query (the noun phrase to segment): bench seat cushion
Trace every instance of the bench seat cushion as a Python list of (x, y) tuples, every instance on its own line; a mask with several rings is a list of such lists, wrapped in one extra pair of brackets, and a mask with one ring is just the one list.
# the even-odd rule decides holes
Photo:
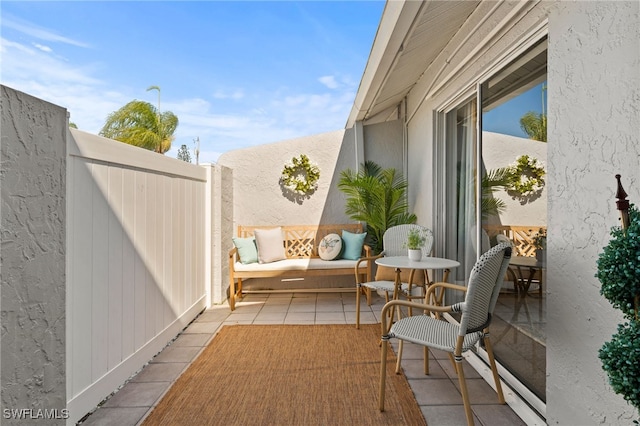
[[(257, 263), (247, 264), (243, 264), (239, 262), (235, 262), (234, 269), (239, 272), (264, 271), (295, 270), (304, 270), (311, 269), (315, 270), (322, 269), (331, 269), (354, 268), (357, 262), (354, 260), (340, 259), (331, 261), (327, 261), (317, 258), (307, 259), (309, 258), (303, 258), (299, 259), (287, 259), (264, 264)], [(366, 268), (366, 261), (361, 264), (361, 268)]]

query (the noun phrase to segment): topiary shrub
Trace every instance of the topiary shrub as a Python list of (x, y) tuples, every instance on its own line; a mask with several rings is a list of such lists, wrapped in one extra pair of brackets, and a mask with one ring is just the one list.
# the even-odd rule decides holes
[(617, 333), (612, 336), (612, 340), (605, 343), (599, 351), (599, 357), (603, 364), (603, 368), (609, 376), (609, 382), (615, 392), (620, 394), (640, 412), (640, 325), (638, 319), (638, 310), (640, 302), (640, 212), (632, 204), (629, 209), (629, 225), (627, 229), (615, 227), (611, 230), (612, 239), (600, 255), (597, 262), (597, 277), (602, 284), (600, 292), (614, 307), (621, 310), (627, 322), (619, 324)]

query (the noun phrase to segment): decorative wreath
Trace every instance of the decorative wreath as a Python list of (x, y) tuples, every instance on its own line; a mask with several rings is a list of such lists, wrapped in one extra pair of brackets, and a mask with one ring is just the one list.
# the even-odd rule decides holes
[(544, 177), (546, 173), (544, 167), (540, 164), (536, 158), (532, 158), (527, 155), (522, 155), (516, 159), (515, 163), (511, 164), (508, 168), (506, 188), (508, 192), (514, 192), (521, 196), (529, 196), (541, 191), (545, 183)]
[(320, 170), (317, 165), (310, 162), (309, 158), (306, 155), (302, 154), (298, 158), (293, 157), (290, 163), (285, 164), (281, 177), (281, 183), (288, 189), (294, 192), (304, 195), (312, 191), (316, 190), (318, 186), (317, 182), (320, 176)]

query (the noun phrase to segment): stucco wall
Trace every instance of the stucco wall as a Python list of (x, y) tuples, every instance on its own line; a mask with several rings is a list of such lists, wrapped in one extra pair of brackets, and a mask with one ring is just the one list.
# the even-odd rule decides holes
[(65, 333), (65, 217), (66, 181), (65, 177), (67, 118), (67, 110), (0, 85), (1, 95), (1, 171), (0, 176), (1, 204), (1, 316), (2, 326), (0, 371), (3, 424), (18, 424), (19, 420), (6, 419), (4, 409), (34, 409), (33, 415), (37, 415), (37, 409), (46, 410), (57, 419), (41, 420), (41, 424), (63, 424), (66, 406)]
[(612, 392), (597, 356), (598, 349), (614, 332), (621, 317), (599, 293), (600, 283), (595, 277), (597, 257), (610, 238), (609, 229), (619, 224), (615, 206), (615, 173), (621, 173), (630, 201), (640, 206), (640, 2), (556, 2), (549, 18), (548, 84), (549, 128), (548, 174), (549, 206), (548, 277), (549, 287), (547, 327), (547, 419), (549, 424), (630, 424), (639, 414), (620, 397)]
[(205, 274), (210, 285), (208, 305), (224, 303), (227, 299), (227, 291), (229, 287), (229, 269), (227, 254), (232, 246), (231, 241), (234, 232), (233, 219), (233, 174), (231, 169), (217, 164), (208, 164), (204, 166), (207, 172), (207, 184), (205, 198), (206, 211), (208, 215), (205, 221), (205, 256), (207, 260), (205, 268)]
[(365, 159), (379, 164), (383, 169), (394, 168), (405, 176), (403, 152), (403, 128), (401, 120), (392, 121), (364, 126), (364, 149)]
[[(347, 158), (338, 157), (340, 153), (346, 157), (355, 158), (347, 140), (342, 150), (345, 131), (341, 130), (302, 138), (227, 152), (219, 157), (218, 164), (231, 169), (233, 174), (233, 225), (317, 224), (321, 222), (332, 223), (346, 223), (351, 221), (344, 213), (344, 204), (336, 193), (340, 170), (345, 167), (353, 167), (353, 163), (349, 164)], [(311, 195), (297, 199), (288, 196), (279, 183), (284, 165), (302, 154), (307, 155), (312, 162), (318, 165), (320, 172), (317, 190)]]
[[(305, 224), (330, 223), (349, 223), (353, 221), (345, 214), (345, 195), (337, 188), (341, 172), (346, 169), (357, 170), (355, 132), (353, 128), (299, 138), (291, 140), (226, 152), (219, 157), (218, 164), (231, 170), (233, 177), (233, 222), (235, 226), (242, 225)], [(364, 160), (373, 160), (384, 168), (394, 167), (402, 171), (402, 128), (400, 120), (363, 127)], [(301, 154), (306, 154), (320, 169), (320, 178), (318, 182), (318, 189), (307, 197), (292, 199), (282, 188), (279, 181), (284, 165)]]

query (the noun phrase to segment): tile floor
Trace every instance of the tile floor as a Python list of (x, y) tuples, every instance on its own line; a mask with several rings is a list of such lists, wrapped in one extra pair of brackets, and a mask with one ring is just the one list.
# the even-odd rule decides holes
[[(220, 327), (229, 324), (355, 324), (355, 295), (351, 293), (282, 293), (278, 294), (249, 294), (237, 305), (237, 309), (231, 313), (227, 305), (220, 305), (204, 311), (169, 345), (138, 373), (91, 414), (82, 421), (83, 426), (106, 425), (132, 426), (139, 424), (189, 364), (209, 342)], [(403, 359), (403, 368), (429, 426), (465, 425), (466, 422), (457, 380), (447, 354), (440, 352), (433, 352), (437, 362), (430, 362), (430, 376), (422, 374), (422, 349), (414, 345), (406, 344)], [(465, 371), (476, 425), (525, 425), (508, 405), (498, 405), (496, 392), (465, 362)], [(361, 311), (361, 323), (377, 323), (384, 299), (374, 295), (372, 306), (368, 307), (364, 299)]]

